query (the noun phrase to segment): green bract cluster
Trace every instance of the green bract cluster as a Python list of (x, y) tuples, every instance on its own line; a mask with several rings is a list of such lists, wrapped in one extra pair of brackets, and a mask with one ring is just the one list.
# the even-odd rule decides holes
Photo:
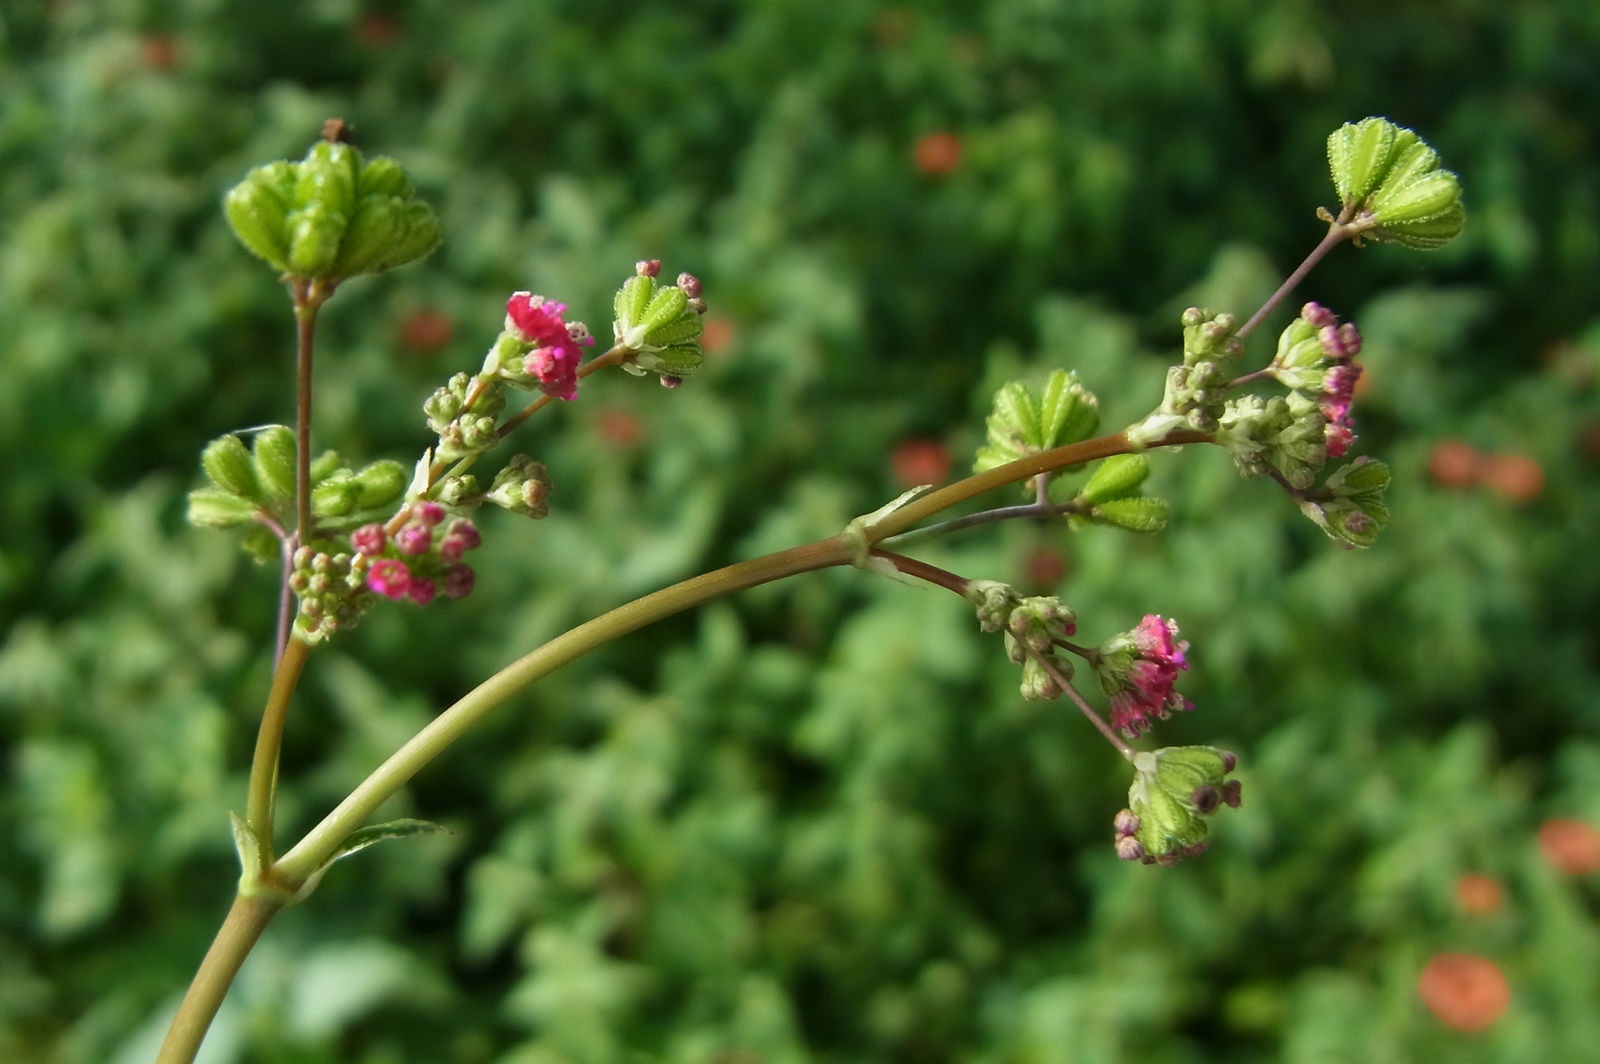
[(418, 200), (399, 162), (383, 156), (367, 161), (349, 144), (321, 141), (298, 163), (282, 161), (255, 168), (224, 199), (225, 214), (239, 239), (251, 252), (290, 277), (341, 280), (361, 274), (381, 272), (423, 258), (438, 246), (442, 237), (432, 208)]
[[(242, 546), (260, 561), (278, 557), (280, 531), (294, 526), (296, 448), (293, 430), (276, 424), (257, 431), (249, 449), (237, 435), (225, 435), (213, 441), (202, 454), (202, 466), (211, 485), (189, 492), (188, 521), (200, 527), (228, 528), (249, 525)], [(313, 460), (310, 467), (312, 487), (311, 503), (318, 537), (349, 530), (367, 522), (388, 517), (403, 494), (409, 478), (401, 462), (379, 460), (357, 471), (344, 466), (338, 453), (330, 451)]]
[(996, 391), (993, 411), (987, 420), (987, 441), (977, 452), (974, 468), (978, 473), (1029, 456), (1086, 439), (1095, 431), (1099, 421), (1098, 398), (1080, 383), (1075, 372), (1054, 370), (1041, 388), (1035, 389), (1022, 382), (1009, 383)]
[(698, 297), (699, 283), (687, 275), (681, 276), (677, 285), (662, 285), (648, 269), (643, 268), (619, 288), (614, 298), (614, 334), (616, 342), (632, 354), (623, 367), (636, 374), (657, 373), (666, 378), (682, 378), (701, 368), (704, 357), (699, 341), (703, 328), (702, 317), (706, 306)]
[(1361, 236), (1423, 250), (1439, 249), (1460, 233), (1465, 222), (1459, 180), (1454, 173), (1440, 168), (1437, 154), (1412, 131), (1381, 118), (1371, 117), (1341, 126), (1328, 138), (1328, 155), (1332, 177), (1344, 212), (1354, 211), (1353, 221), (1371, 223)]
[(1387, 523), (1389, 514), (1384, 498), (1391, 476), (1389, 468), (1384, 462), (1363, 456), (1335, 471), (1317, 491), (1299, 500), (1300, 509), (1331, 537), (1346, 547), (1363, 548), (1371, 546)]
[(1132, 754), (1135, 776), (1129, 791), (1129, 808), (1116, 818), (1117, 851), (1124, 859), (1169, 864), (1204, 851), (1208, 827), (1205, 817), (1223, 805), (1238, 806), (1240, 799), (1239, 783), (1225, 779), (1237, 763), (1233, 754), (1210, 746), (1185, 746)]

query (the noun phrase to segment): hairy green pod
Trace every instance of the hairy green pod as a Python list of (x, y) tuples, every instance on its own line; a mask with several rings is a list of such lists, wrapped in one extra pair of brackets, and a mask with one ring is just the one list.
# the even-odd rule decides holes
[(337, 259), (340, 245), (348, 221), (347, 216), (319, 203), (314, 203), (290, 214), (288, 225), (289, 250), (287, 263), (289, 272), (298, 277), (315, 277), (329, 274)]
[(1378, 186), (1390, 166), (1396, 135), (1400, 128), (1384, 119), (1370, 117), (1355, 123), (1346, 123), (1328, 137), (1327, 152), (1331, 173), (1341, 204), (1346, 205), (1359, 202)]
[(317, 206), (347, 217), (355, 208), (359, 153), (348, 144), (319, 141), (310, 150), (300, 164), (293, 205), (301, 209)]
[(287, 269), (289, 247), (287, 233), (288, 204), (277, 188), (268, 180), (258, 179), (256, 171), (229, 191), (224, 198), (224, 214), (238, 239), (254, 255), (278, 270)]
[(286, 426), (276, 425), (259, 430), (253, 442), (252, 455), (255, 476), (269, 503), (279, 504), (294, 498), (295, 488), (296, 445), (294, 432)]
[(398, 501), (403, 493), (410, 479), (407, 469), (399, 462), (392, 460), (377, 460), (358, 472), (354, 479), (356, 490), (355, 506), (363, 510), (387, 506)]
[(682, 315), (687, 308), (687, 296), (683, 290), (676, 286), (668, 286), (656, 292), (640, 317), (638, 323), (647, 335), (653, 330), (671, 323)]
[(1091, 504), (1098, 504), (1110, 500), (1123, 498), (1134, 494), (1150, 474), (1150, 464), (1148, 458), (1142, 454), (1113, 455), (1101, 462), (1078, 495)]
[(257, 505), (263, 500), (250, 453), (237, 436), (229, 434), (212, 441), (202, 452), (201, 461), (202, 467), (207, 476), (216, 487)]
[(400, 163), (391, 157), (379, 156), (365, 162), (361, 167), (357, 177), (357, 197), (373, 195), (410, 199), (414, 194), (414, 188)]
[(187, 521), (197, 527), (220, 528), (235, 527), (252, 521), (259, 512), (259, 506), (234, 493), (221, 488), (200, 488), (190, 492), (188, 498)]
[(656, 283), (654, 279), (648, 276), (636, 274), (628, 279), (618, 290), (614, 298), (614, 315), (621, 331), (625, 331), (639, 324), (654, 295)]
[(1152, 497), (1129, 497), (1131, 498), (1110, 499), (1096, 506), (1094, 513), (1099, 522), (1133, 532), (1146, 533), (1161, 531), (1167, 526), (1170, 516), (1170, 505), (1163, 499)]
[(664, 347), (681, 344), (699, 339), (703, 331), (703, 323), (700, 316), (691, 312), (684, 315), (663, 325), (648, 329), (645, 334), (645, 342), (652, 347)]

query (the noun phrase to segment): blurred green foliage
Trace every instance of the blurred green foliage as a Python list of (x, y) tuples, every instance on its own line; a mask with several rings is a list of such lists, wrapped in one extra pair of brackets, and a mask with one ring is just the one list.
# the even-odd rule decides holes
[[(492, 523), (473, 599), (427, 610), (392, 609), (314, 658), (289, 728), (284, 824), (305, 828), (436, 709), (536, 642), (629, 597), (722, 562), (829, 533), (898, 492), (896, 444), (933, 441), (968, 462), (994, 387), (1013, 376), (1075, 367), (1116, 426), (1153, 406), (1186, 303), (1248, 311), (1318, 238), (1326, 133), (1371, 112), (1419, 129), (1464, 178), (1469, 230), (1444, 253), (1341, 249), (1303, 291), (1359, 322), (1367, 338), (1361, 448), (1393, 462), (1393, 524), (1372, 552), (1338, 552), (1268, 484), (1240, 482), (1220, 452), (1161, 456), (1151, 487), (1175, 502), (1174, 530), (1158, 539), (991, 528), (927, 552), (962, 574), (1058, 585), (1094, 640), (1160, 610), (1194, 640), (1193, 712), (1161, 736), (1238, 748), (1246, 806), (1221, 817), (1212, 854), (1171, 871), (1118, 863), (1109, 844), (1127, 773), (1066, 707), (1020, 703), (1012, 669), (957, 601), (848, 572), (801, 578), (662, 624), (565, 669), (497, 716), (420, 778), (394, 812), (443, 820), (455, 834), (364, 852), (271, 928), (216, 1024), (206, 1060), (305, 1064), (899, 1061), (1023, 1064), (1372, 1060), (1580, 1061), (1600, 1042), (1596, 883), (1554, 873), (1533, 843), (1545, 817), (1600, 820), (1596, 639), (1600, 336), (1592, 283), (1600, 264), (1600, 7), (1585, 3), (1015, 0), (927, 4), (447, 2), (228, 4), (205, 0), (21, 0), (0, 8), (0, 445), (9, 458), (1, 543), (0, 1059), (49, 1063), (145, 1061), (227, 903), (235, 872), (228, 836), (267, 675), (275, 577), (180, 520), (201, 445), (219, 433), (290, 417), (291, 332), (285, 295), (226, 232), (218, 199), (255, 163), (299, 156), (330, 114), (351, 120), (363, 145), (403, 160), (442, 215), (447, 244), (422, 266), (347, 287), (322, 315), (318, 440), (357, 459), (414, 456), (425, 441), (419, 402), (450, 372), (475, 367), (514, 288), (551, 293), (603, 332), (610, 291), (642, 256), (701, 274), (723, 340), (704, 373), (673, 395), (610, 374), (524, 431), (557, 485), (548, 521)], [(1480, 1036), (1450, 1032), (1418, 1003), (1415, 980), (1428, 956), (1455, 949), (1493, 958), (1513, 986), (1510, 1011)], [(1489, 463), (1490, 480), (1453, 488), (1428, 476), (1445, 440), (1537, 464)], [(1490, 915), (1465, 915), (1453, 891), (1467, 871), (1498, 879), (1506, 901)]]

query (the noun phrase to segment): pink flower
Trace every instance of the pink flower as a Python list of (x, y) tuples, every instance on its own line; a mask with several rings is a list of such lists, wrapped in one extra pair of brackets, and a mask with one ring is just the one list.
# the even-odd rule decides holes
[(406, 524), (394, 536), (396, 546), (402, 553), (416, 555), (426, 553), (432, 543), (432, 529), (426, 525), (420, 524)]
[(567, 306), (527, 292), (516, 292), (508, 299), (506, 327), (520, 342), (533, 345), (524, 362), (524, 371), (539, 382), (540, 388), (548, 394), (567, 400), (575, 398), (578, 365), (581, 360), (580, 347), (592, 345), (595, 340), (580, 323), (566, 323), (562, 318)]
[(434, 598), (436, 590), (435, 582), (427, 578), (415, 578), (411, 582), (405, 593), (407, 597), (419, 605), (426, 605)]
[(350, 536), (352, 549), (358, 553), (372, 556), (382, 553), (387, 544), (387, 537), (382, 524), (372, 523), (356, 528)]
[(1103, 689), (1110, 695), (1112, 725), (1134, 738), (1155, 719), (1165, 719), (1175, 710), (1190, 710), (1193, 704), (1174, 690), (1178, 674), (1188, 668), (1185, 653), (1189, 645), (1187, 641), (1179, 640), (1177, 623), (1155, 615), (1146, 615), (1134, 630), (1113, 637), (1100, 646), (1095, 668)]
[(397, 600), (406, 596), (412, 582), (410, 572), (405, 563), (396, 559), (381, 559), (373, 563), (368, 571), (366, 581), (368, 588), (391, 599)]
[(1362, 367), (1353, 363), (1340, 363), (1329, 368), (1324, 375), (1323, 392), (1320, 408), (1326, 422), (1325, 447), (1328, 457), (1341, 458), (1355, 439), (1351, 414), (1355, 388), (1362, 372)]

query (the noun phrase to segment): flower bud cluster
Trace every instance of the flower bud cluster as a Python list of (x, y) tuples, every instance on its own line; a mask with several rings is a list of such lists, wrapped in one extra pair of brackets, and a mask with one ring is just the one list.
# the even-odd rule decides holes
[(1070, 661), (1060, 656), (1058, 644), (1076, 632), (1076, 614), (1053, 596), (1021, 597), (1011, 586), (995, 581), (971, 581), (965, 596), (976, 608), (981, 629), (986, 632), (1003, 632), (1006, 651), (1010, 660), (1022, 667), (1020, 690), (1024, 698), (1030, 700), (1051, 700), (1062, 694), (1061, 680), (1070, 679), (1074, 671)]
[(1234, 375), (1235, 366), (1243, 350), (1243, 343), (1236, 334), (1239, 324), (1233, 313), (1190, 307), (1182, 314), (1183, 338), (1183, 361), (1168, 370), (1162, 403), (1153, 412), (1127, 430), (1129, 440), (1140, 445), (1151, 443), (1180, 428), (1211, 432), (1218, 425), (1224, 409), (1224, 394)]
[(432, 208), (417, 200), (409, 180), (396, 160), (380, 157), (365, 161), (351, 145), (324, 140), (317, 143), (301, 162), (277, 162), (254, 169), (224, 198), (224, 211), (233, 230), (247, 249), (276, 269), (292, 277), (338, 281), (361, 274), (381, 272), (424, 257), (437, 247), (442, 237)]
[(497, 474), (486, 496), (486, 500), (513, 512), (538, 519), (547, 515), (550, 484), (546, 467), (523, 453), (513, 457), (505, 468)]
[(1174, 689), (1178, 674), (1189, 669), (1186, 654), (1190, 643), (1178, 639), (1179, 629), (1175, 621), (1147, 614), (1134, 629), (1110, 637), (1091, 654), (1089, 659), (1103, 692), (1110, 697), (1111, 725), (1130, 738), (1136, 737), (1156, 719), (1166, 719), (1174, 710), (1192, 710), (1193, 704)]
[(425, 606), (441, 591), (449, 598), (462, 598), (471, 592), (475, 582), (475, 571), (462, 558), (482, 543), (474, 523), (462, 517), (445, 523), (449, 512), (438, 502), (424, 501), (409, 505), (397, 527), (373, 523), (354, 530), (349, 540), (355, 553), (354, 566), (364, 572), (364, 587), (391, 600), (405, 599)]
[(1114, 818), (1115, 848), (1120, 859), (1170, 865), (1205, 851), (1208, 826), (1204, 818), (1224, 805), (1237, 809), (1241, 799), (1240, 782), (1224, 779), (1236, 766), (1236, 755), (1210, 746), (1171, 747), (1132, 755), (1135, 777), (1129, 792), (1129, 806)]
[(366, 591), (367, 558), (347, 552), (330, 553), (307, 546), (299, 548), (294, 554), (288, 584), (299, 600), (299, 612), (295, 621), (296, 630), (305, 641), (316, 643), (340, 631), (354, 628), (372, 603), (372, 595)]
[(1355, 388), (1363, 370), (1353, 361), (1363, 345), (1361, 335), (1352, 323), (1339, 324), (1334, 313), (1311, 301), (1280, 335), (1274, 359), (1264, 372), (1289, 388), (1289, 395), (1266, 398), (1249, 394), (1227, 402), (1214, 440), (1228, 450), (1243, 473), (1253, 476), (1275, 471), (1293, 490), (1309, 489), (1328, 458), (1344, 457), (1355, 439), (1351, 414)]
[(1441, 248), (1460, 233), (1465, 223), (1459, 180), (1454, 173), (1440, 168), (1438, 155), (1411, 130), (1380, 118), (1370, 117), (1359, 122), (1345, 124), (1329, 136), (1327, 147), (1330, 169), (1341, 206), (1341, 216), (1361, 230), (1359, 236), (1421, 250)]
[(423, 403), (429, 427), (438, 434), (439, 442), (434, 454), (437, 459), (451, 461), (486, 451), (499, 442), (498, 419), (506, 404), (505, 394), (500, 388), (486, 384), (464, 372), (454, 375)]
[(672, 286), (659, 284), (661, 265), (658, 259), (637, 262), (635, 273), (615, 293), (613, 330), (616, 343), (630, 353), (622, 367), (637, 375), (659, 373), (663, 386), (674, 387), (703, 364), (704, 355), (700, 342), (707, 305), (701, 295), (701, 282), (692, 274), (680, 273)]

